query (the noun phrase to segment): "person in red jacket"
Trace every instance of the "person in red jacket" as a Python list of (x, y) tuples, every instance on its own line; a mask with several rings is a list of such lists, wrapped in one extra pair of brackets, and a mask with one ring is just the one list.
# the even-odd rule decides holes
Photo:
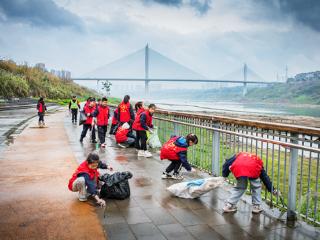
[(96, 152), (90, 153), (85, 161), (81, 163), (73, 174), (68, 183), (69, 190), (75, 192), (79, 192), (78, 197), (79, 201), (87, 201), (87, 197), (91, 195), (97, 202), (100, 206), (105, 207), (105, 201), (99, 197), (99, 191), (98, 187), (99, 175), (98, 168), (103, 169), (108, 169), (112, 171), (113, 169), (100, 161), (99, 156)]
[(123, 125), (118, 128), (116, 133), (115, 136), (116, 141), (119, 147), (120, 147), (124, 148), (133, 146), (135, 142), (135, 137), (132, 133), (132, 129), (131, 131), (130, 126), (128, 123), (124, 123)]
[(113, 113), (112, 122), (112, 123), (109, 133), (111, 135), (115, 135), (117, 129), (118, 123), (118, 108), (116, 108)]
[(46, 106), (44, 102), (44, 98), (42, 97), (40, 97), (39, 101), (38, 99), (37, 107), (39, 119), (38, 123), (39, 127), (44, 127), (45, 123), (44, 124), (44, 119), (45, 111), (47, 111), (47, 110)]
[(105, 139), (107, 131), (108, 123), (110, 115), (110, 113), (109, 115), (110, 110), (107, 104), (108, 104), (108, 99), (105, 97), (103, 97), (100, 104), (98, 104), (96, 109), (94, 112), (93, 116), (96, 118), (94, 122), (96, 122), (98, 129), (98, 135), (101, 146), (102, 147), (104, 148), (106, 146), (105, 143)]
[[(188, 147), (192, 146), (198, 143), (198, 139), (196, 135), (190, 132), (186, 137), (178, 136), (172, 136), (162, 147), (160, 151), (160, 159), (162, 160), (166, 159), (172, 162), (170, 164), (162, 174), (162, 179), (166, 179), (170, 178), (180, 180), (184, 178), (179, 173), (182, 165), (187, 171), (195, 171), (188, 162), (187, 157), (187, 153)], [(173, 171), (173, 175), (169, 174)]]
[(142, 112), (142, 111), (137, 113), (137, 115), (133, 124), (133, 128), (136, 132), (136, 135), (135, 146), (138, 151), (138, 156), (151, 157), (152, 157), (152, 154), (148, 151), (147, 150), (147, 136), (146, 131), (150, 131), (151, 132), (153, 131), (152, 116), (155, 111), (156, 107), (155, 104), (149, 104), (148, 109)]
[(135, 118), (132, 106), (129, 101), (130, 100), (130, 96), (129, 95), (125, 95), (123, 101), (119, 104), (118, 109), (118, 121), (121, 125), (126, 122), (127, 122), (131, 125), (133, 122)]
[(253, 206), (252, 211), (254, 213), (259, 213), (264, 210), (260, 207), (262, 201), (261, 198), (261, 185), (260, 178), (265, 185), (268, 191), (274, 194), (281, 196), (281, 193), (273, 187), (269, 177), (263, 167), (263, 163), (259, 156), (249, 153), (245, 152), (241, 152), (228, 159), (224, 162), (222, 173), (223, 177), (227, 178), (231, 171), (237, 180), (237, 184), (232, 190), (231, 195), (226, 202), (223, 208), (223, 212), (233, 212), (237, 211), (236, 203), (237, 203), (245, 192), (247, 188), (248, 181), (249, 179), (252, 196), (252, 202)]
[(83, 139), (86, 135), (89, 128), (91, 131), (91, 139), (92, 143), (96, 143), (95, 129), (94, 126), (92, 126), (94, 114), (95, 108), (95, 103), (94, 99), (91, 98), (88, 104), (87, 102), (83, 109), (87, 117), (87, 119), (84, 123), (83, 126), (83, 128), (80, 139), (81, 144), (83, 141)]

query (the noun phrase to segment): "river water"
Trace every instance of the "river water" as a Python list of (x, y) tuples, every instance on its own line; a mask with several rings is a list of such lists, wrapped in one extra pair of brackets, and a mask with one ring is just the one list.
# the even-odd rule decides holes
[(320, 106), (314, 106), (290, 105), (290, 106), (282, 104), (246, 103), (226, 101), (201, 101), (191, 100), (193, 101), (186, 100), (168, 99), (164, 100), (150, 99), (149, 102), (153, 102), (157, 104), (157, 106), (164, 109), (180, 111), (193, 111), (202, 112), (202, 111), (215, 113), (216, 112), (226, 112), (243, 114), (247, 113), (252, 114), (265, 115), (288, 116), (303, 116), (320, 117)]

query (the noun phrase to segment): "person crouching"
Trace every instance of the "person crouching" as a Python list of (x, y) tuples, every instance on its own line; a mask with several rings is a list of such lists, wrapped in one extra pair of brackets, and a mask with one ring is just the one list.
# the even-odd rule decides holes
[(126, 148), (126, 147), (130, 147), (134, 146), (135, 142), (135, 137), (132, 133), (132, 129), (131, 131), (130, 126), (128, 123), (124, 123), (123, 125), (118, 128), (116, 133), (115, 136), (116, 141), (119, 147)]
[[(187, 159), (187, 153), (188, 147), (192, 146), (198, 143), (198, 139), (195, 134), (189, 133), (186, 137), (180, 136), (172, 136), (169, 141), (164, 144), (160, 151), (160, 159), (162, 160), (166, 159), (172, 162), (170, 164), (162, 175), (162, 179), (166, 179), (170, 178), (180, 180), (184, 177), (180, 175), (181, 165), (188, 171), (195, 171), (190, 165)], [(173, 175), (169, 174), (173, 171)]]
[(100, 206), (105, 207), (105, 201), (99, 197), (98, 182), (99, 175), (98, 168), (103, 169), (110, 169), (112, 172), (112, 168), (101, 162), (97, 153), (93, 152), (88, 155), (86, 160), (80, 164), (74, 173), (69, 181), (68, 187), (70, 191), (75, 192), (79, 192), (78, 197), (79, 201), (87, 201), (87, 196), (92, 196), (97, 202)]

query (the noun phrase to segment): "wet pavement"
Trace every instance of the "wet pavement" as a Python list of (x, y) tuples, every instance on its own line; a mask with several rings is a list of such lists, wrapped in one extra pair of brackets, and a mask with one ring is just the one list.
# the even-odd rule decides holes
[[(136, 239), (224, 239), (320, 239), (320, 229), (298, 222), (294, 228), (287, 227), (284, 221), (273, 218), (270, 213), (278, 211), (263, 205), (267, 212), (256, 215), (251, 213), (251, 206), (248, 202), (249, 197), (245, 195), (238, 205), (238, 211), (233, 214), (222, 214), (222, 208), (229, 195), (230, 186), (224, 186), (208, 193), (197, 199), (192, 200), (173, 197), (166, 191), (167, 187), (177, 182), (173, 180), (161, 180), (161, 173), (169, 163), (165, 161), (160, 161), (158, 153), (154, 153), (154, 158), (137, 157), (135, 149), (123, 149), (117, 147), (113, 137), (107, 139), (107, 149), (98, 149), (101, 159), (111, 165), (117, 171), (131, 171), (134, 175), (130, 181), (131, 197), (125, 200), (107, 200), (107, 206), (105, 211), (96, 207), (96, 211), (105, 232), (109, 239), (121, 240)], [(65, 128), (69, 139), (69, 143), (79, 163), (83, 161), (89, 152), (96, 149), (96, 144), (89, 143), (89, 133), (81, 145), (79, 140), (82, 127), (71, 124), (70, 118), (65, 118)], [(195, 174), (185, 173), (185, 179), (208, 177), (205, 173), (199, 172)]]
[(65, 111), (53, 114), (49, 114), (46, 118), (47, 128), (37, 128), (37, 118), (31, 120), (29, 125), (15, 139), (13, 143), (6, 146), (0, 156), (0, 239), (106, 239), (103, 230), (95, 212), (95, 207), (89, 203), (82, 203), (78, 201), (76, 196), (69, 191), (67, 187), (68, 180), (77, 166), (75, 158), (72, 150), (68, 144), (68, 138), (64, 129), (64, 123)]

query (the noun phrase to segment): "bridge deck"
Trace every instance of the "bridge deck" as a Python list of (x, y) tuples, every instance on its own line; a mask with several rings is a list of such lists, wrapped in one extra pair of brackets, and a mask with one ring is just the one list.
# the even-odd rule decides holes
[[(240, 201), (238, 213), (232, 214), (222, 214), (221, 209), (225, 199), (229, 196), (228, 187), (219, 188), (207, 194), (196, 200), (181, 199), (170, 196), (165, 188), (175, 182), (160, 179), (161, 173), (168, 162), (161, 162), (157, 157), (149, 159), (137, 158), (136, 154), (134, 149), (120, 149), (116, 147), (113, 139), (107, 139), (108, 147), (104, 150), (100, 150), (101, 158), (106, 161), (119, 171), (128, 170), (132, 172), (134, 176), (130, 181), (132, 195), (129, 199), (121, 201), (107, 201), (107, 207), (105, 211), (99, 208), (95, 208), (93, 204), (78, 202), (76, 194), (67, 190), (67, 181), (76, 166), (75, 161), (82, 162), (88, 153), (96, 147), (89, 143), (87, 137), (82, 146), (78, 141), (81, 127), (71, 125), (71, 121), (63, 112), (46, 116), (48, 128), (42, 129), (34, 128), (36, 119), (15, 140), (13, 144), (6, 148), (0, 159), (0, 180), (2, 188), (0, 190), (0, 229), (1, 239), (73, 239), (77, 238), (100, 239), (104, 230), (108, 239), (256, 239), (319, 239), (319, 230), (299, 222), (295, 228), (288, 228), (284, 223), (273, 218), (267, 214), (253, 215), (249, 204), (244, 201)], [(206, 177), (206, 173), (194, 175), (186, 175), (186, 178)]]

